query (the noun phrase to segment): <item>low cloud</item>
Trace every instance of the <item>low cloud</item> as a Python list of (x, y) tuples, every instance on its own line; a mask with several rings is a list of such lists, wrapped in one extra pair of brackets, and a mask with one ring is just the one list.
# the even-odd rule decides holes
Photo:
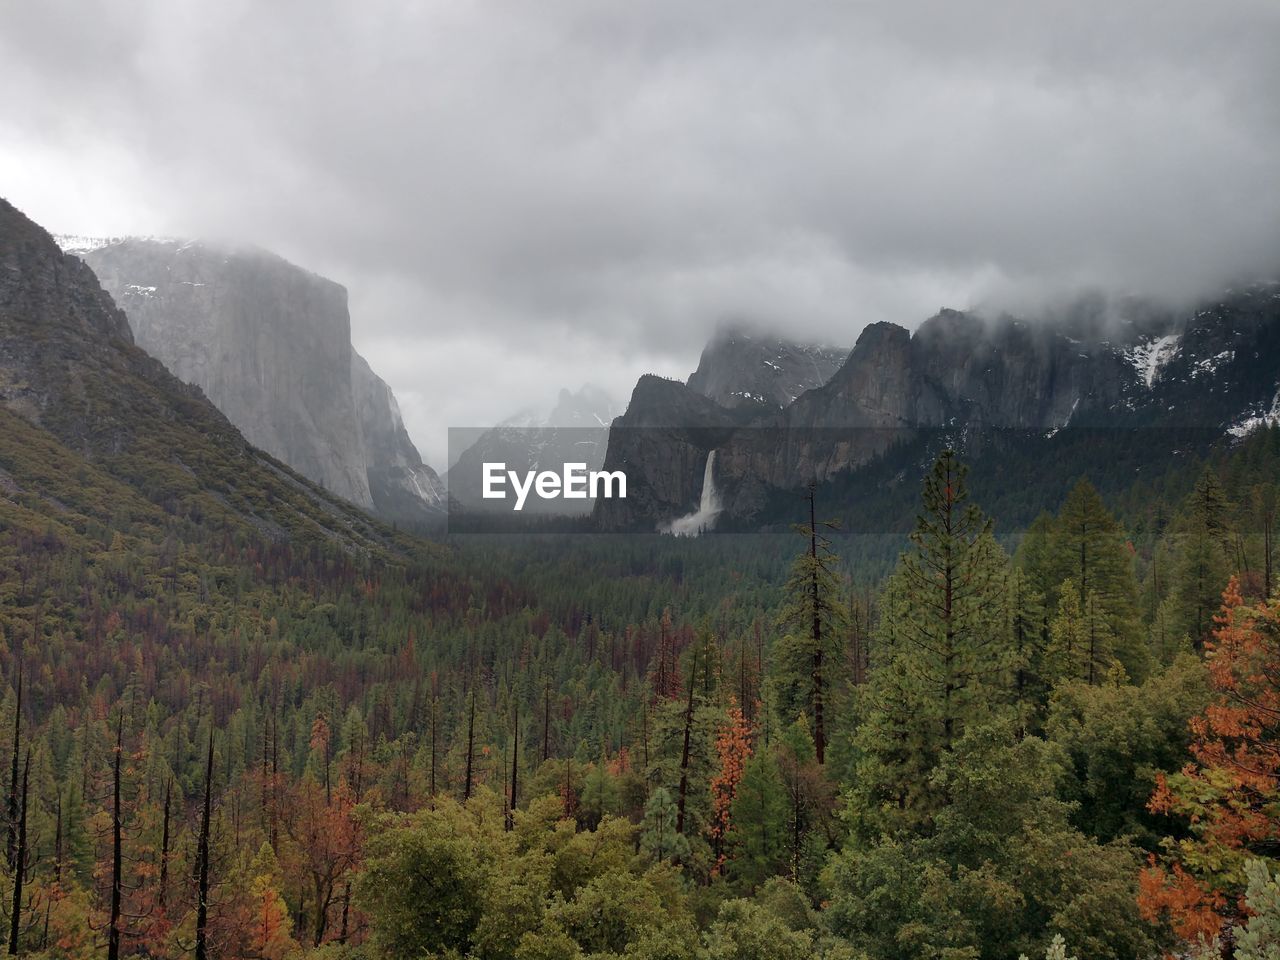
[(1088, 287), (1185, 299), (1236, 276), (1280, 269), (1280, 98), (1280, 7), (1264, 0), (1028, 4), (1024, 2), (868, 4), (821, 2), (600, 4), (598, 0), (210, 3), (182, 0), (49, 0), (3, 6), (0, 34), (0, 190), (39, 221), (64, 232), (223, 236), (254, 241), (349, 286), (355, 342), (399, 394), (414, 435), (430, 459), (442, 460), (446, 426), (484, 422), (588, 380), (605, 384), (623, 399), (640, 370), (687, 376), (707, 335), (724, 317), (747, 317), (802, 337), (849, 345), (868, 321), (915, 324), (942, 305), (988, 304)]

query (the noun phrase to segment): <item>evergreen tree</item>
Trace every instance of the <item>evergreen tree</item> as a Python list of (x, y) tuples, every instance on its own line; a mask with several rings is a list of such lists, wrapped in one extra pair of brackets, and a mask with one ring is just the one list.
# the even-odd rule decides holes
[(1101, 683), (1113, 671), (1115, 638), (1097, 595), (1090, 591), (1082, 601), (1074, 581), (1068, 579), (1063, 584), (1057, 612), (1050, 626), (1050, 644), (1045, 656), (1048, 676), (1053, 683), (1074, 680), (1082, 680), (1092, 685)]
[(732, 806), (730, 838), (736, 854), (731, 875), (747, 890), (754, 889), (770, 877), (778, 874), (784, 864), (787, 804), (782, 780), (774, 753), (768, 750), (754, 752), (747, 761)]
[(1066, 580), (1070, 580), (1076, 592), (1081, 609), (1087, 607), (1089, 594), (1095, 595), (1116, 644), (1116, 654), (1132, 677), (1142, 676), (1146, 669), (1146, 656), (1141, 644), (1136, 612), (1138, 589), (1133, 563), (1133, 554), (1120, 525), (1107, 509), (1096, 489), (1083, 477), (1070, 491), (1055, 521), (1053, 539), (1053, 568), (1057, 584), (1048, 597), (1056, 608)]
[(1206, 467), (1198, 479), (1187, 504), (1191, 520), (1207, 534), (1224, 552), (1230, 550), (1232, 535), (1230, 520), (1233, 508), (1217, 475), (1211, 467)]
[(786, 601), (779, 619), (779, 625), (789, 629), (775, 653), (775, 691), (778, 697), (778, 710), (784, 721), (789, 722), (802, 712), (808, 717), (812, 726), (818, 764), (824, 763), (827, 738), (826, 701), (830, 699), (829, 665), (837, 661), (845, 631), (845, 606), (842, 600), (842, 585), (835, 571), (838, 558), (831, 550), (831, 542), (821, 531), (834, 525), (817, 520), (815, 487), (812, 483), (807, 492), (808, 522), (795, 528), (806, 538), (806, 548), (795, 560), (785, 587)]
[(664, 787), (657, 787), (646, 804), (641, 829), (641, 842), (645, 851), (657, 862), (682, 861), (689, 857), (690, 847), (687, 837), (676, 830), (677, 808), (672, 796)]
[(1045, 656), (1048, 645), (1043, 597), (1034, 587), (1026, 570), (1016, 565), (1008, 568), (1004, 593), (1007, 622), (1005, 626), (1011, 641), (1012, 664), (1014, 671), (1012, 695), (1014, 701), (1023, 708), (1022, 713), (1031, 713), (1047, 699), (1047, 683), (1045, 675)]
[(1188, 530), (1181, 538), (1178, 562), (1176, 568), (1174, 594), (1179, 631), (1191, 637), (1197, 649), (1201, 648), (1212, 632), (1214, 615), (1219, 606), (1222, 591), (1229, 576), (1229, 566), (1220, 544), (1214, 536), (1211, 525), (1204, 514), (1197, 516), (1193, 510)]
[(939, 457), (923, 486), (923, 509), (911, 538), (914, 550), (904, 556), (901, 564), (907, 598), (904, 656), (938, 725), (938, 745), (948, 751), (969, 716), (983, 704), (991, 691), (1009, 681), (1010, 650), (999, 616), (1007, 560), (991, 536), (992, 523), (969, 501), (965, 478), (967, 470), (949, 449)]
[(939, 456), (923, 486), (923, 509), (911, 538), (914, 549), (903, 556), (882, 604), (888, 635), (894, 639), (886, 662), (873, 672), (866, 699), (866, 716), (855, 737), (861, 756), (853, 789), (857, 796), (854, 819), (865, 813), (875, 819), (888, 814), (901, 826), (924, 827), (945, 798), (936, 792), (929, 773), (972, 720), (985, 716), (1001, 700), (1007, 701), (1016, 681), (1017, 658), (1006, 614), (1008, 560), (991, 535), (991, 523), (968, 499), (964, 468), (949, 449)]

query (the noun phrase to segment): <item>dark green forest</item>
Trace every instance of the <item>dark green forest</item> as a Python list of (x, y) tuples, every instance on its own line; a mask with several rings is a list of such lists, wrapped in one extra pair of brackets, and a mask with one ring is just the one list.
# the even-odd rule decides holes
[[(40, 957), (685, 957), (1009, 958), (1069, 954), (1090, 960), (1231, 949), (1238, 958), (1280, 918), (1276, 881), (1280, 607), (1274, 597), (1280, 429), (1263, 430), (1151, 483), (1100, 494), (1088, 475), (1056, 478), (1032, 522), (1005, 530), (969, 489), (964, 463), (946, 450), (914, 482), (914, 525), (901, 535), (853, 536), (823, 518), (848, 512), (825, 488), (795, 499), (795, 533), (702, 536), (485, 536), (421, 539), (367, 522), (342, 539), (311, 523), (301, 500), (291, 537), (271, 537), (173, 472), (117, 461), (104, 470), (5, 412), (0, 475), (0, 648), (6, 839), (3, 918), (11, 952)], [(290, 488), (227, 486), (245, 504), (291, 496)]]

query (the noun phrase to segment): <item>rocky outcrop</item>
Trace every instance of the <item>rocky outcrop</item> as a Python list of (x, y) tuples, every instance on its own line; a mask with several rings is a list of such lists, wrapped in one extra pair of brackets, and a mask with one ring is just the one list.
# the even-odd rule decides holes
[(596, 520), (606, 529), (654, 529), (660, 523), (689, 513), (698, 507), (704, 484), (704, 473), (709, 452), (731, 441), (736, 431), (750, 421), (750, 412), (727, 409), (680, 382), (647, 374), (638, 380), (626, 412), (613, 421), (603, 468), (622, 471), (627, 475), (627, 498), (601, 501), (595, 507)]
[(424, 510), (443, 511), (447, 502), (444, 485), (434, 470), (425, 465), (406, 431), (397, 401), (389, 385), (374, 373), (362, 356), (352, 350), (351, 381), (367, 479), (374, 510), (381, 516), (400, 522), (411, 523), (422, 519)]
[[(926, 441), (951, 444), (977, 456), (993, 437), (1025, 436), (1044, 439), (1075, 428), (1200, 430), (1235, 435), (1272, 417), (1280, 390), (1280, 285), (1262, 284), (1231, 292), (1216, 302), (1183, 315), (1134, 299), (1112, 304), (1090, 296), (1034, 320), (943, 310), (912, 332), (891, 323), (876, 323), (864, 328), (847, 360), (824, 384), (802, 393), (785, 408), (769, 413), (764, 403), (713, 441), (691, 444), (687, 426), (732, 420), (725, 405), (698, 406), (668, 383), (661, 390), (642, 380), (621, 423), (644, 424), (648, 431), (613, 431), (607, 463), (626, 464), (643, 479), (644, 498), (624, 512), (617, 507), (597, 508), (602, 523), (649, 529), (687, 511), (692, 491), (699, 489), (706, 453), (715, 448), (715, 489), (728, 518), (751, 518), (771, 494), (856, 471), (897, 447)], [(1159, 447), (1161, 434), (1133, 434), (1145, 445)]]
[(346, 500), (394, 519), (410, 521), (436, 513), (443, 506), (438, 478), (421, 460), (405, 432), (393, 396), (352, 348), (346, 289), (262, 250), (176, 240), (125, 239), (68, 248), (83, 258), (128, 317), (138, 343), (183, 381), (197, 385), (249, 441)]
[(687, 382), (690, 388), (728, 408), (747, 408), (760, 413), (785, 408), (804, 392), (820, 387), (830, 379), (848, 356), (848, 349), (798, 343), (771, 336), (757, 335), (729, 326), (719, 331), (703, 350), (698, 366)]

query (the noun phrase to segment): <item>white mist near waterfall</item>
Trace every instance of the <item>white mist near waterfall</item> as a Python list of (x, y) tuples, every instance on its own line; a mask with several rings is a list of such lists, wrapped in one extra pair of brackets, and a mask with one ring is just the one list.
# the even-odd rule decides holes
[(677, 536), (695, 536), (712, 528), (722, 508), (714, 482), (714, 466), (716, 450), (708, 452), (704, 473), (700, 501), (697, 511), (675, 519), (661, 528), (662, 532), (670, 533)]

